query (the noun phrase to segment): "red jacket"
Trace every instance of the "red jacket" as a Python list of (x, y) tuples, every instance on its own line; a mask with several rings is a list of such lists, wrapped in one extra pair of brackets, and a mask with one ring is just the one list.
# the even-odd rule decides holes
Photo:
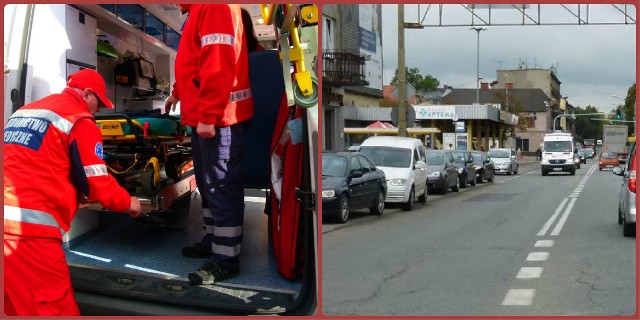
[(8, 119), (4, 134), (4, 231), (11, 234), (61, 238), (61, 229), (65, 232), (69, 230), (71, 222), (77, 210), (80, 197), (84, 195), (94, 202), (99, 202), (107, 209), (119, 212), (127, 211), (130, 206), (130, 196), (108, 172), (105, 163), (102, 159), (103, 150), (101, 133), (81, 96), (71, 89), (67, 88), (60, 94), (54, 94), (32, 103), (21, 108)]
[(253, 99), (251, 95), (248, 67), (248, 51), (246, 46), (241, 16), (241, 9), (239, 5), (225, 4), (192, 4), (189, 8), (189, 15), (183, 29), (175, 62), (176, 81), (171, 94), (180, 100), (181, 120), (183, 124), (196, 127), (198, 123), (213, 124), (218, 127), (227, 126), (248, 120), (253, 116)]

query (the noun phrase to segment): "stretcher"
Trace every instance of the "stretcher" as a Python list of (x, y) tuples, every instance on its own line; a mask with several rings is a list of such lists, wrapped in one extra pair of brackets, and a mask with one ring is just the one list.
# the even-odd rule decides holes
[[(195, 190), (196, 186), (192, 159), (190, 129), (182, 126), (179, 118), (164, 114), (160, 115), (159, 110), (130, 113), (114, 113), (95, 116), (96, 122), (102, 133), (104, 146), (104, 160), (107, 166), (109, 173), (115, 177), (119, 184), (131, 194), (137, 196), (140, 200), (142, 208), (141, 219), (147, 220), (162, 224), (166, 223), (160, 218), (162, 212), (168, 209), (178, 200)], [(100, 205), (94, 203), (89, 206), (94, 209), (102, 209)]]

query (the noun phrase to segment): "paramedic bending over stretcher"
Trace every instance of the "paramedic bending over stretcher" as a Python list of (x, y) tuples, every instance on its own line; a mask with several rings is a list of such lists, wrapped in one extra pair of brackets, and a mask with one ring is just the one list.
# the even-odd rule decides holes
[(20, 108), (8, 119), (4, 134), (4, 312), (9, 315), (80, 315), (71, 285), (69, 270), (61, 244), (63, 234), (68, 231), (76, 211), (88, 205), (80, 202), (85, 197), (115, 212), (128, 212), (135, 218), (141, 210), (139, 200), (129, 195), (108, 172), (103, 160), (102, 135), (92, 116), (102, 107), (113, 108), (113, 104), (105, 97), (106, 89), (104, 79), (96, 72), (87, 68), (70, 76), (62, 93), (54, 94)]
[(180, 100), (181, 123), (196, 128), (192, 138), (192, 150), (196, 182), (202, 197), (203, 218), (207, 233), (200, 242), (182, 249), (182, 254), (187, 257), (210, 259), (196, 271), (187, 274), (192, 284), (210, 284), (238, 275), (244, 216), (244, 187), (241, 167), (244, 145), (244, 135), (248, 122), (254, 115), (248, 68), (248, 49), (246, 44), (240, 6), (235, 4), (180, 4), (182, 11), (189, 14), (184, 26), (177, 52), (175, 67), (176, 80), (172, 93), (165, 105), (166, 113)]

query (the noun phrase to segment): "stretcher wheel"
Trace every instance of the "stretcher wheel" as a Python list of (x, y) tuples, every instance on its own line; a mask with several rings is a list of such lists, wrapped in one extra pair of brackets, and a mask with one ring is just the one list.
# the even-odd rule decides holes
[(168, 157), (164, 167), (165, 168), (165, 172), (167, 176), (177, 182), (180, 180), (180, 176), (178, 166), (179, 168), (179, 159), (177, 160), (173, 157)]
[(157, 186), (155, 185), (154, 174), (155, 173), (153, 168), (152, 166), (144, 169), (141, 180), (141, 192), (145, 195), (151, 197), (155, 196), (157, 194), (158, 190)]
[(295, 103), (299, 106), (303, 108), (310, 108), (316, 106), (318, 102), (318, 83), (317, 79), (312, 77), (311, 79), (312, 83), (312, 87), (313, 93), (309, 96), (305, 96), (301, 91), (299, 87), (297, 82), (293, 82), (293, 94)]

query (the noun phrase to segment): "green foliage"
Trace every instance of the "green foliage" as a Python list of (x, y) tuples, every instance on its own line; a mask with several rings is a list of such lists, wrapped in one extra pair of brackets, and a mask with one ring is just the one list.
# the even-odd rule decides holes
[[(416, 90), (435, 90), (439, 87), (440, 83), (436, 78), (430, 75), (423, 76), (418, 68), (412, 68), (406, 67), (406, 78), (407, 82), (411, 84)], [(397, 85), (398, 81), (398, 69), (396, 69), (394, 76), (391, 81), (391, 85)]]
[[(602, 139), (602, 130), (604, 122), (596, 120), (592, 120), (592, 118), (605, 118), (597, 115), (591, 116), (577, 116), (575, 120), (576, 135), (579, 140), (584, 139)], [(575, 112), (576, 114), (595, 113), (600, 112), (596, 107), (588, 105), (586, 108), (576, 107)]]

